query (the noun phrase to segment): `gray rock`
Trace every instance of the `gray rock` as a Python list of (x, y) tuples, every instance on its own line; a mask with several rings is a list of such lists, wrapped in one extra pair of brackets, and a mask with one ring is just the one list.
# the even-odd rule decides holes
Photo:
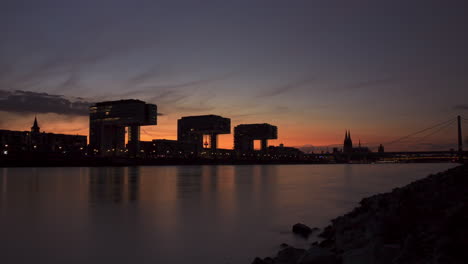
[(298, 224), (293, 225), (292, 232), (305, 238), (306, 238), (312, 233), (312, 229), (306, 225), (301, 223), (296, 223)]
[[(255, 264), (361, 264), (428, 263), (460, 264), (466, 262), (468, 255), (466, 248), (468, 241), (468, 189), (468, 165), (454, 168), (442, 173), (435, 174), (384, 194), (380, 194), (362, 199), (359, 206), (352, 211), (333, 220), (331, 225), (325, 228), (319, 236), (325, 239), (318, 243), (314, 243), (308, 251), (291, 247), (287, 247), (280, 251), (274, 259), (259, 259)], [(300, 223), (293, 226), (293, 232), (306, 238), (314, 231), (305, 225)]]

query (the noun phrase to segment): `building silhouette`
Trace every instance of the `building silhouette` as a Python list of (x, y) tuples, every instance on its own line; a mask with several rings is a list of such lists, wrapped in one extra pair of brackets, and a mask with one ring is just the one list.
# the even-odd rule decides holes
[(353, 152), (353, 143), (351, 137), (350, 131), (346, 131), (343, 145), (343, 153), (349, 154)]
[(54, 153), (67, 154), (74, 153), (85, 154), (87, 145), (87, 137), (85, 136), (60, 134), (41, 132), (36, 116), (30, 131), (22, 131), (0, 130), (0, 149), (2, 149), (2, 155), (16, 156), (20, 156), (24, 153)]
[(282, 144), (278, 145), (280, 146), (269, 146), (268, 149), (268, 153), (271, 157), (283, 159), (300, 159), (304, 157), (304, 152), (303, 152), (297, 148), (291, 147), (286, 147)]
[(385, 151), (384, 147), (381, 143), (378, 148), (378, 153), (384, 153)]
[(345, 132), (345, 136), (343, 146), (343, 153), (346, 154), (366, 153), (370, 152), (370, 150), (368, 147), (362, 146), (360, 140), (359, 141), (358, 146), (356, 147), (353, 146), (353, 142), (351, 136), (350, 130), (348, 130)]
[(38, 126), (37, 117), (35, 116), (34, 122), (32, 127), (31, 128), (31, 133), (40, 133), (40, 127)]
[(351, 133), (350, 130), (346, 130), (344, 139), (342, 152), (338, 152), (335, 148), (333, 152), (335, 156), (335, 158), (339, 161), (343, 161), (347, 162), (354, 161), (360, 161), (360, 162), (368, 160), (371, 153), (370, 149), (366, 146), (362, 146), (360, 140), (358, 141), (358, 145), (356, 148), (353, 144), (353, 141), (351, 137)]
[(217, 136), (220, 134), (230, 134), (231, 124), (231, 120), (217, 115), (202, 115), (200, 116), (193, 116), (183, 117), (178, 120), (177, 140), (184, 143), (193, 144), (197, 147), (197, 151), (201, 151), (202, 149), (207, 148), (211, 149), (212, 151), (217, 150)]
[(262, 124), (242, 124), (235, 127), (234, 132), (234, 149), (239, 152), (249, 152), (254, 151), (254, 140), (261, 140), (261, 151), (266, 152), (268, 151), (268, 139), (278, 139), (278, 131), (277, 127), (266, 123)]
[[(139, 156), (140, 150), (140, 126), (157, 125), (157, 106), (153, 104), (148, 104), (139, 100), (129, 99), (131, 100), (125, 100), (100, 102), (90, 107), (90, 123), (89, 128), (90, 148), (94, 155), (99, 156), (110, 156), (127, 155), (133, 157)], [(128, 148), (125, 148), (125, 130), (128, 126)]]
[(141, 141), (141, 151), (140, 155), (144, 158), (175, 158), (179, 159), (183, 158), (187, 159), (194, 158), (198, 155), (197, 149), (197, 145), (191, 143), (181, 142), (176, 140), (160, 139), (155, 139), (151, 141)]

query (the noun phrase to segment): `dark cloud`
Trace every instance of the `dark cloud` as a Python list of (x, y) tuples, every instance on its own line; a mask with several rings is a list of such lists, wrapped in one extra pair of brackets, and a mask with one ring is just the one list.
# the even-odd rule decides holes
[[(52, 94), (18, 90), (14, 91), (8, 91), (0, 90), (0, 111), (23, 113), (53, 113), (67, 115), (87, 116), (89, 113), (89, 106), (94, 103), (92, 102), (80, 97), (72, 98), (68, 98), (62, 95), (56, 95)], [(158, 116), (164, 116), (164, 113), (157, 113)]]
[(88, 109), (92, 102), (71, 98), (67, 98), (61, 95), (56, 95), (26, 91), (17, 90), (15, 91), (8, 91), (0, 90), (0, 111), (26, 113), (53, 113), (67, 115), (79, 115), (84, 116), (90, 114)]

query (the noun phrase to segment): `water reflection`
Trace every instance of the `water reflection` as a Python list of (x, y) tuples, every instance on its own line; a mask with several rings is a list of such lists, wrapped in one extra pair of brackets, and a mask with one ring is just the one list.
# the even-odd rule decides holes
[(140, 167), (110, 167), (106, 168), (92, 168), (89, 172), (89, 200), (91, 204), (94, 204), (110, 202), (117, 204), (124, 204), (134, 202), (138, 200), (139, 193), (139, 189)]
[[(180, 166), (178, 167), (164, 168), (156, 172), (148, 167), (120, 167), (92, 168), (80, 172), (80, 182), (84, 177), (88, 179), (88, 187), (89, 203), (94, 204), (109, 203), (120, 204), (135, 203), (141, 199), (157, 201), (166, 200), (176, 200), (180, 202), (178, 206), (183, 208), (185, 203), (191, 205), (195, 203), (202, 206), (209, 201), (216, 201), (220, 210), (235, 209), (236, 199), (249, 200), (253, 202), (274, 199), (275, 183), (277, 179), (277, 166)], [(28, 178), (28, 192), (37, 192), (39, 187), (37, 176)], [(248, 197), (237, 197), (238, 187), (249, 188)], [(6, 172), (2, 178), (5, 183), (7, 182)], [(174, 176), (175, 169), (175, 179), (167, 179)]]
[(442, 164), (380, 165), (348, 165), (318, 166), (297, 165), (259, 166), (189, 166), (70, 168), (0, 168), (0, 233), (1, 263), (123, 263), (186, 263), (188, 258), (193, 263), (250, 263), (255, 256), (266, 256), (276, 251), (282, 242), (300, 246), (290, 231), (291, 224), (300, 221), (313, 226), (323, 226), (332, 218), (349, 210), (363, 197), (369, 193), (381, 192), (451, 166)]
[(8, 169), (6, 168), (2, 168), (2, 175), (0, 178), (1, 195), (0, 202), (0, 207), (2, 210), (2, 212), (3, 214), (5, 209), (6, 210), (7, 198), (8, 179)]

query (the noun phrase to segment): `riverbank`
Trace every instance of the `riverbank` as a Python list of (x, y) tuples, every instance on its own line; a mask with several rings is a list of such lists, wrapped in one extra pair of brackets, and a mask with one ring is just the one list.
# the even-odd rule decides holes
[(346, 214), (332, 220), (330, 225), (326, 227), (320, 235), (322, 240), (314, 242), (309, 249), (299, 249), (284, 245), (283, 249), (273, 258), (255, 258), (254, 264), (333, 264), (410, 263), (465, 263), (468, 259), (468, 252), (465, 248), (468, 244), (468, 165), (464, 165), (435, 174), (384, 194), (379, 194), (363, 199), (358, 207)]
[(38, 159), (6, 160), (0, 160), (0, 167), (117, 167), (140, 166), (158, 166), (203, 165), (269, 165), (280, 165), (319, 164), (331, 164), (328, 162), (322, 162), (310, 160), (294, 160), (290, 159), (274, 160), (257, 160), (213, 159), (202, 158), (186, 159), (137, 159), (101, 158), (85, 158), (63, 159), (55, 159), (51, 158), (45, 159), (38, 158)]
[[(368, 161), (358, 162), (336, 162), (328, 160), (312, 159), (242, 159), (223, 159), (203, 158), (181, 159), (176, 158), (152, 159), (130, 158), (84, 157), (71, 157), (67, 158), (57, 157), (48, 157), (36, 156), (31, 158), (15, 159), (0, 158), (0, 167), (116, 167), (139, 166), (161, 166), (184, 165), (289, 165), (312, 164), (371, 164), (380, 162), (372, 162)], [(447, 160), (408, 160), (410, 161), (398, 162), (399, 163), (447, 163)]]

